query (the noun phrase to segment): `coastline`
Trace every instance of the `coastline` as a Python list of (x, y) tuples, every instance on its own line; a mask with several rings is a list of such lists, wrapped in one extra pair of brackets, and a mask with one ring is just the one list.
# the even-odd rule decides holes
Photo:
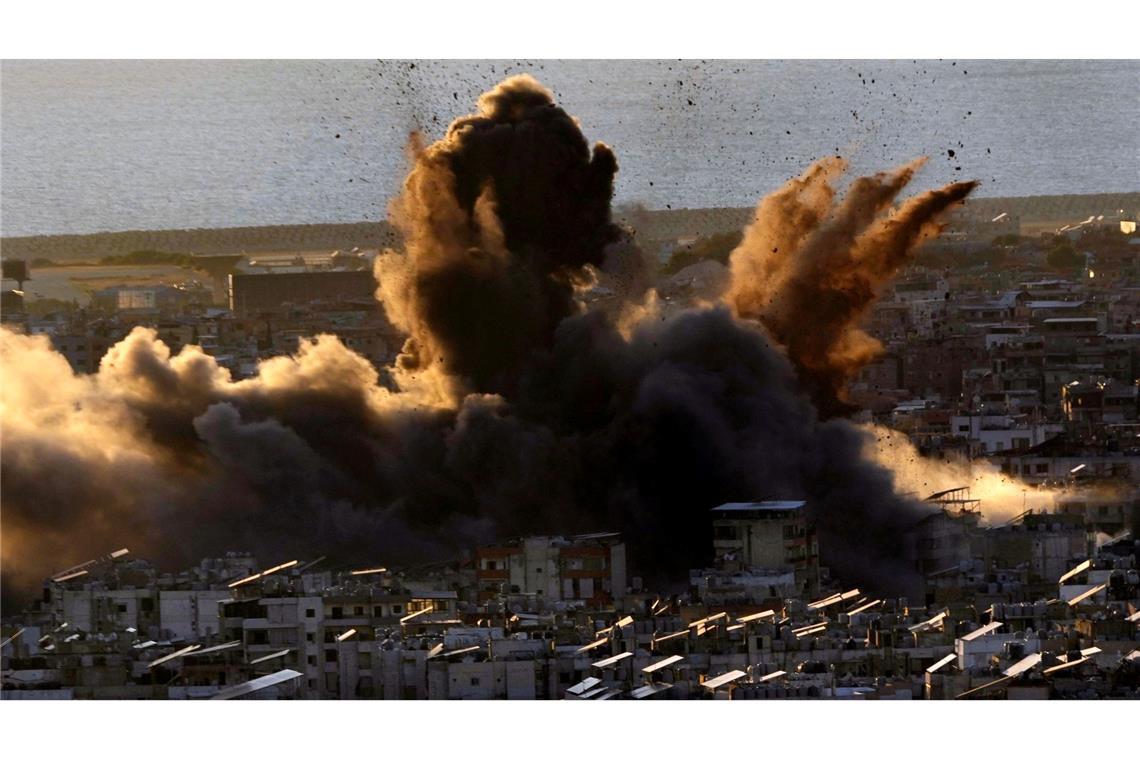
[[(399, 245), (400, 234), (389, 222), (370, 222), (129, 231), (74, 234), (0, 237), (0, 254), (9, 259), (47, 258), (59, 262), (90, 260), (144, 250), (211, 255), (250, 253), (290, 253), (333, 250), (378, 249)], [(1080, 221), (1099, 214), (1140, 213), (1140, 192), (1095, 194), (1010, 197), (986, 197), (970, 199), (958, 214), (981, 221), (1005, 212), (1020, 219), (1021, 224), (1040, 230)], [(754, 208), (650, 209), (622, 205), (615, 207), (614, 218), (636, 229), (641, 238), (650, 243), (738, 230), (749, 222)]]

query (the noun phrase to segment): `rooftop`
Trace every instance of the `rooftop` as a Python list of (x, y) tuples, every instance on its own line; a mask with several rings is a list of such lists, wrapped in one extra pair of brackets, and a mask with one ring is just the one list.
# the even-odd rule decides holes
[(805, 501), (784, 500), (784, 501), (741, 502), (733, 503), (726, 503), (714, 508), (710, 511), (717, 512), (769, 511), (793, 510), (800, 509), (806, 505)]

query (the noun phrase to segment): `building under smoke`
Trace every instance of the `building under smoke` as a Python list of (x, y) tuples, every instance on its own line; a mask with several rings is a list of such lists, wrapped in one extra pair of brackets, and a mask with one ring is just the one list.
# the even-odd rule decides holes
[(365, 270), (315, 270), (296, 272), (234, 273), (228, 275), (229, 308), (236, 314), (244, 316), (279, 310), (288, 304), (300, 305), (319, 300), (336, 301), (370, 298), (375, 290), (376, 284), (370, 271)]
[[(263, 361), (256, 376), (237, 381), (215, 359), (190, 345), (175, 354), (149, 330), (138, 328), (107, 352), (96, 375), (77, 377), (45, 340), (2, 331), (5, 590), (29, 589), (57, 562), (98, 553), (125, 532), (147, 552), (176, 561), (238, 545), (271, 555), (325, 553), (406, 561), (453, 556), (457, 548), (515, 535), (621, 530), (634, 572), (662, 582), (708, 563), (712, 506), (749, 499), (804, 499), (832, 575), (884, 590), (906, 586), (913, 570), (901, 557), (902, 533), (928, 510), (895, 490), (895, 471), (867, 453), (875, 435), (845, 419), (845, 381), (882, 349), (856, 326), (879, 292), (922, 240), (937, 233), (939, 215), (969, 194), (973, 183), (958, 183), (895, 203), (919, 164), (852, 181), (844, 193), (835, 184), (846, 168), (840, 159), (825, 160), (763, 201), (733, 257), (729, 290), (717, 299), (667, 314), (657, 309), (644, 256), (609, 211), (617, 160), (609, 146), (589, 144), (575, 120), (530, 76), (509, 78), (480, 99), (476, 113), (456, 120), (438, 143), (413, 149), (414, 164), (392, 213), (405, 245), (376, 259), (377, 293), (393, 325), (409, 337), (385, 375), (329, 334), (302, 342), (296, 354)], [(234, 307), (239, 312), (374, 286), (369, 272), (234, 276)], [(585, 293), (602, 286), (613, 293), (604, 309), (588, 308)]]

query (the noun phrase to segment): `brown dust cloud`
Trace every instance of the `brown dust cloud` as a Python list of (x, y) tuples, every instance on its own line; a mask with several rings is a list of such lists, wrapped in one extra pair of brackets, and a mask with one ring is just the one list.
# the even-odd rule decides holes
[[(122, 546), (172, 568), (227, 549), (252, 550), (264, 562), (325, 554), (398, 565), (452, 557), (475, 544), (520, 534), (611, 529), (624, 532), (634, 572), (663, 585), (710, 561), (708, 509), (726, 501), (787, 498), (807, 499), (831, 574), (887, 594), (905, 587), (913, 572), (902, 557), (902, 533), (927, 510), (896, 480), (936, 478), (904, 453), (910, 473), (883, 448), (884, 432), (852, 423), (844, 387), (882, 348), (857, 326), (879, 293), (924, 240), (939, 233), (938, 217), (974, 189), (969, 181), (900, 199), (920, 162), (845, 183), (842, 158), (825, 158), (763, 200), (730, 261), (731, 279), (721, 298), (667, 314), (656, 307), (649, 266), (633, 235), (610, 216), (617, 157), (608, 146), (588, 143), (577, 123), (536, 80), (518, 75), (489, 91), (433, 145), (413, 145), (411, 170), (390, 212), (405, 244), (376, 259), (377, 297), (407, 342), (385, 376), (331, 334), (303, 340), (295, 355), (264, 360), (255, 377), (237, 380), (194, 345), (173, 355), (152, 330), (138, 327), (104, 356), (97, 374), (77, 376), (46, 338), (0, 330), (2, 563), (5, 604), (25, 601), (49, 573)], [(618, 295), (621, 309), (590, 309), (587, 296), (601, 282)]]

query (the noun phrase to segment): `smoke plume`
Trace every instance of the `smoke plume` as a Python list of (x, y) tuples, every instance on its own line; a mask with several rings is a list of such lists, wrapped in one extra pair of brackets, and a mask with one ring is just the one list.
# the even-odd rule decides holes
[(824, 417), (850, 413), (845, 388), (852, 374), (878, 357), (883, 346), (857, 326), (881, 289), (911, 257), (919, 242), (938, 233), (937, 217), (951, 206), (964, 200), (977, 183), (961, 182), (915, 196), (894, 211), (892, 204), (923, 162), (918, 160), (893, 171), (855, 179), (838, 205), (832, 181), (847, 168), (840, 158), (827, 158), (810, 167), (804, 174), (759, 203), (754, 221), (730, 257), (732, 281), (725, 299), (739, 318), (758, 320), (785, 349)]
[[(4, 581), (6, 590), (28, 592), (48, 573), (124, 545), (172, 566), (231, 548), (253, 549), (265, 562), (320, 554), (396, 565), (444, 558), (497, 536), (605, 529), (624, 531), (635, 572), (661, 583), (685, 581), (687, 569), (712, 561), (708, 510), (725, 501), (784, 498), (808, 500), (832, 574), (886, 592), (902, 590), (914, 577), (901, 555), (902, 532), (925, 512), (915, 500), (898, 495), (891, 470), (866, 455), (875, 435), (840, 418), (844, 379), (876, 349), (854, 325), (918, 240), (934, 231), (938, 213), (970, 192), (969, 182), (927, 193), (888, 210), (917, 165), (853, 182), (839, 206), (831, 183), (845, 167), (837, 160), (822, 162), (763, 202), (732, 262), (732, 284), (724, 302), (662, 315), (648, 291), (644, 256), (609, 216), (615, 155), (600, 143), (591, 150), (577, 125), (531, 77), (514, 77), (481, 97), (477, 114), (457, 120), (439, 143), (413, 150), (413, 167), (391, 213), (405, 234), (405, 247), (377, 259), (378, 298), (408, 340), (392, 371), (394, 391), (379, 381), (377, 370), (330, 335), (302, 341), (296, 355), (263, 361), (256, 377), (237, 381), (198, 347), (172, 354), (151, 329), (137, 328), (105, 356), (96, 375), (76, 376), (45, 339), (0, 330)], [(600, 283), (612, 294), (608, 307), (593, 306)]]

